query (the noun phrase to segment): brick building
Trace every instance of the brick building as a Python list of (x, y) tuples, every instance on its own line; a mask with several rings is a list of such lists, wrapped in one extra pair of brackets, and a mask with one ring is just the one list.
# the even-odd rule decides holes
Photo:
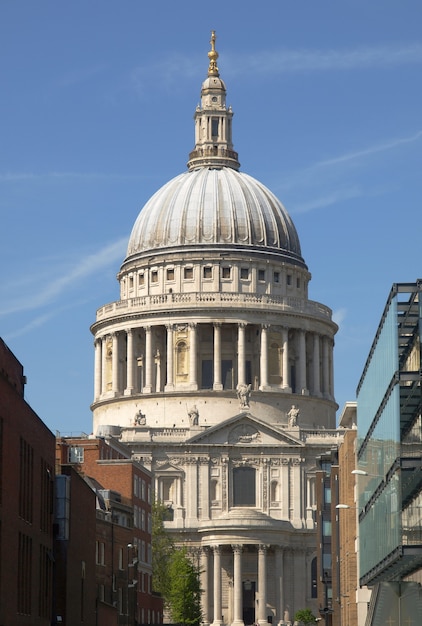
[(60, 473), (56, 474), (56, 519), (55, 548), (54, 552), (55, 560), (55, 607), (56, 623), (63, 626), (92, 625), (96, 624), (96, 595), (95, 558), (96, 521), (95, 506), (95, 494), (83, 478), (70, 466), (63, 465), (60, 469)]
[(53, 595), (53, 488), (54, 466), (54, 436), (24, 399), (25, 378), (22, 365), (0, 338), (0, 625), (30, 624), (46, 626), (51, 624)]
[(57, 440), (56, 461), (58, 465), (68, 463), (83, 476), (97, 497), (96, 508), (96, 566), (97, 600), (101, 603), (117, 609), (117, 624), (162, 623), (162, 599), (152, 593), (151, 500), (151, 474), (137, 462), (131, 459), (127, 448), (111, 437), (86, 438), (62, 438)]

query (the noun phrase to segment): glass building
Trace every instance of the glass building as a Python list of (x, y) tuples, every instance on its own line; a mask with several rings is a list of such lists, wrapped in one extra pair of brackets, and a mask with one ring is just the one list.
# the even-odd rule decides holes
[(357, 486), (360, 547), (360, 584), (373, 587), (378, 583), (422, 582), (422, 492), (421, 363), (420, 337), (421, 331), (421, 299), (422, 279), (414, 283), (393, 284), (357, 389), (358, 442), (357, 447), (358, 474)]

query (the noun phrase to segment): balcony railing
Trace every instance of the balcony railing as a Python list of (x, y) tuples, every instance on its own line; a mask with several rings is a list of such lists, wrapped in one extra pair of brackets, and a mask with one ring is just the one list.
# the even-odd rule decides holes
[(271, 309), (282, 312), (289, 312), (323, 318), (327, 321), (331, 320), (332, 309), (317, 302), (300, 298), (278, 296), (265, 294), (206, 292), (191, 292), (193, 293), (162, 294), (141, 296), (113, 302), (105, 305), (97, 310), (96, 320), (99, 321), (123, 314), (145, 313), (170, 310), (181, 311), (193, 307), (198, 311), (202, 309), (217, 309), (228, 306), (250, 309)]

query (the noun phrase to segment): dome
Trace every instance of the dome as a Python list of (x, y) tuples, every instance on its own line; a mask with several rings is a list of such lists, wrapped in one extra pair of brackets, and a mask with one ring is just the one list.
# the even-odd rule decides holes
[(172, 179), (154, 194), (142, 209), (134, 225), (128, 244), (127, 257), (162, 252), (181, 247), (223, 247), (262, 250), (289, 258), (291, 262), (304, 266), (297, 232), (289, 215), (281, 203), (269, 189), (251, 176), (228, 167), (217, 168), (203, 167), (182, 174)]

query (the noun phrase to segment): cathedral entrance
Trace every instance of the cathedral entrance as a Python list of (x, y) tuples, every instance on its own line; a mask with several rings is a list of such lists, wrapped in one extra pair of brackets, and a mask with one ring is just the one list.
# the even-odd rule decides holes
[(243, 621), (245, 626), (249, 626), (255, 623), (255, 588), (256, 584), (255, 581), (245, 580), (247, 581), (243, 581)]

